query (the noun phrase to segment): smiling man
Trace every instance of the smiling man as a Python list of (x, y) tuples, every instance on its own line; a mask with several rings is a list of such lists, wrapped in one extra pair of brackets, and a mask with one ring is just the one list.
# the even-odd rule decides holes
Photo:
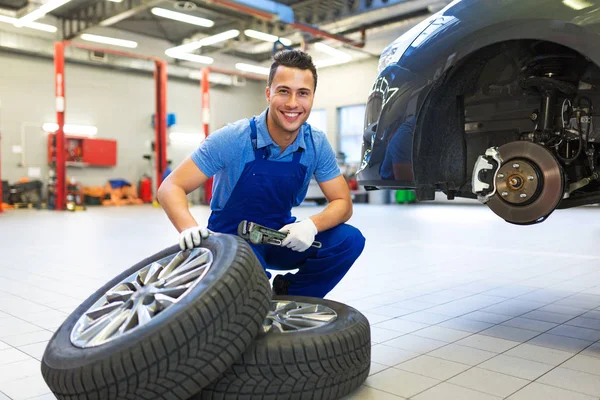
[[(273, 293), (279, 295), (299, 295), (323, 298), (339, 282), (363, 251), (365, 240), (359, 230), (345, 223), (352, 216), (352, 202), (347, 184), (338, 167), (334, 152), (323, 132), (313, 128), (306, 122), (310, 114), (317, 84), (317, 71), (309, 55), (296, 49), (277, 53), (271, 66), (266, 95), (268, 107), (261, 115), (235, 122), (211, 134), (196, 151), (172, 172), (162, 184), (158, 192), (158, 200), (179, 233), (179, 242), (182, 250), (199, 246), (211, 231), (237, 235), (238, 224), (244, 219), (288, 233), (282, 247), (267, 245), (252, 245), (253, 250), (265, 269), (284, 270), (299, 269), (296, 274), (276, 275), (273, 284)], [(189, 211), (186, 195), (200, 186), (211, 176), (215, 176), (208, 226), (198, 224)], [(291, 214), (292, 207), (297, 206), (304, 200), (310, 181), (314, 175), (329, 203), (320, 213), (298, 221)], [(322, 242), (322, 248), (310, 247), (314, 240)]]

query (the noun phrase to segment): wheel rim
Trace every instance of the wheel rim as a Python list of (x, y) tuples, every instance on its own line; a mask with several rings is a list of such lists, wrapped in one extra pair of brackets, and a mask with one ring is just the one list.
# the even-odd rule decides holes
[(492, 211), (508, 222), (516, 224), (530, 224), (543, 221), (558, 205), (562, 198), (564, 190), (564, 180), (561, 166), (551, 153), (544, 147), (531, 142), (521, 141), (505, 144), (499, 148), (499, 153), (505, 161), (498, 171), (497, 178), (497, 191), (487, 204)]
[(173, 305), (179, 302), (189, 294), (207, 274), (213, 264), (213, 255), (211, 251), (205, 248), (196, 248), (191, 250), (175, 253), (143, 267), (118, 283), (90, 307), (79, 319), (72, 330), (70, 338), (73, 345), (81, 348), (96, 347), (107, 343), (129, 334), (146, 325)]
[(309, 330), (319, 328), (329, 324), (337, 318), (337, 313), (329, 307), (322, 305), (303, 302), (287, 301), (277, 301), (273, 300), (271, 304), (271, 308), (263, 324), (264, 331), (269, 332), (286, 333)]

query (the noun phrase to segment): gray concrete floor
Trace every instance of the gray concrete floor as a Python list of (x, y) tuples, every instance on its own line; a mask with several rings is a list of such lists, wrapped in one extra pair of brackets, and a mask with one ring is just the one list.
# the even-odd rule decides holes
[[(506, 224), (483, 206), (446, 203), (412, 205), (356, 205), (351, 223), (362, 230), (368, 243), (362, 256), (329, 298), (354, 306), (367, 316), (372, 326), (372, 375), (349, 399), (518, 399), (600, 399), (600, 208), (590, 207), (555, 212), (548, 221), (536, 226), (522, 227)], [(53, 331), (82, 300), (123, 269), (176, 242), (177, 235), (160, 208), (144, 207), (96, 208), (74, 213), (27, 210), (8, 211), (0, 216), (0, 399), (53, 399), (39, 372), (40, 359)], [(209, 216), (208, 207), (193, 207), (193, 214), (202, 222)], [(303, 206), (294, 211), (300, 217), (318, 212), (321, 208)]]

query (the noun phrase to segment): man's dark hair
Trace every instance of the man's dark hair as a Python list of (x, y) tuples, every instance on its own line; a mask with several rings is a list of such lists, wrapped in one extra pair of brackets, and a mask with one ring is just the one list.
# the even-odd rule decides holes
[(268, 86), (270, 87), (273, 81), (276, 71), (279, 66), (283, 66), (293, 68), (304, 70), (311, 70), (314, 80), (314, 91), (316, 91), (317, 83), (317, 71), (310, 55), (300, 50), (286, 50), (276, 54), (274, 57), (274, 61), (271, 66), (268, 81)]

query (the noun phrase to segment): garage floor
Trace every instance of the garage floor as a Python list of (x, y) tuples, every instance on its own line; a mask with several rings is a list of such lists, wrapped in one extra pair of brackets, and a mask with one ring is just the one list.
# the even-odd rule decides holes
[[(364, 312), (371, 322), (373, 347), (371, 376), (350, 399), (395, 400), (405, 398), (420, 400), (445, 399), (591, 400), (600, 398), (600, 212), (596, 206), (558, 212), (540, 226), (519, 227), (506, 224), (481, 205), (437, 204), (378, 206), (356, 205), (352, 223), (362, 229), (368, 245), (358, 262), (329, 297), (347, 303)], [(148, 207), (126, 207), (73, 213), (21, 210), (0, 215), (0, 399), (53, 399), (40, 374), (39, 361), (52, 332), (81, 301), (121, 270), (176, 241), (176, 233), (161, 210)], [(207, 207), (195, 207), (192, 212), (201, 221), (209, 216)], [(295, 214), (305, 216), (319, 211), (317, 207), (300, 207)]]

